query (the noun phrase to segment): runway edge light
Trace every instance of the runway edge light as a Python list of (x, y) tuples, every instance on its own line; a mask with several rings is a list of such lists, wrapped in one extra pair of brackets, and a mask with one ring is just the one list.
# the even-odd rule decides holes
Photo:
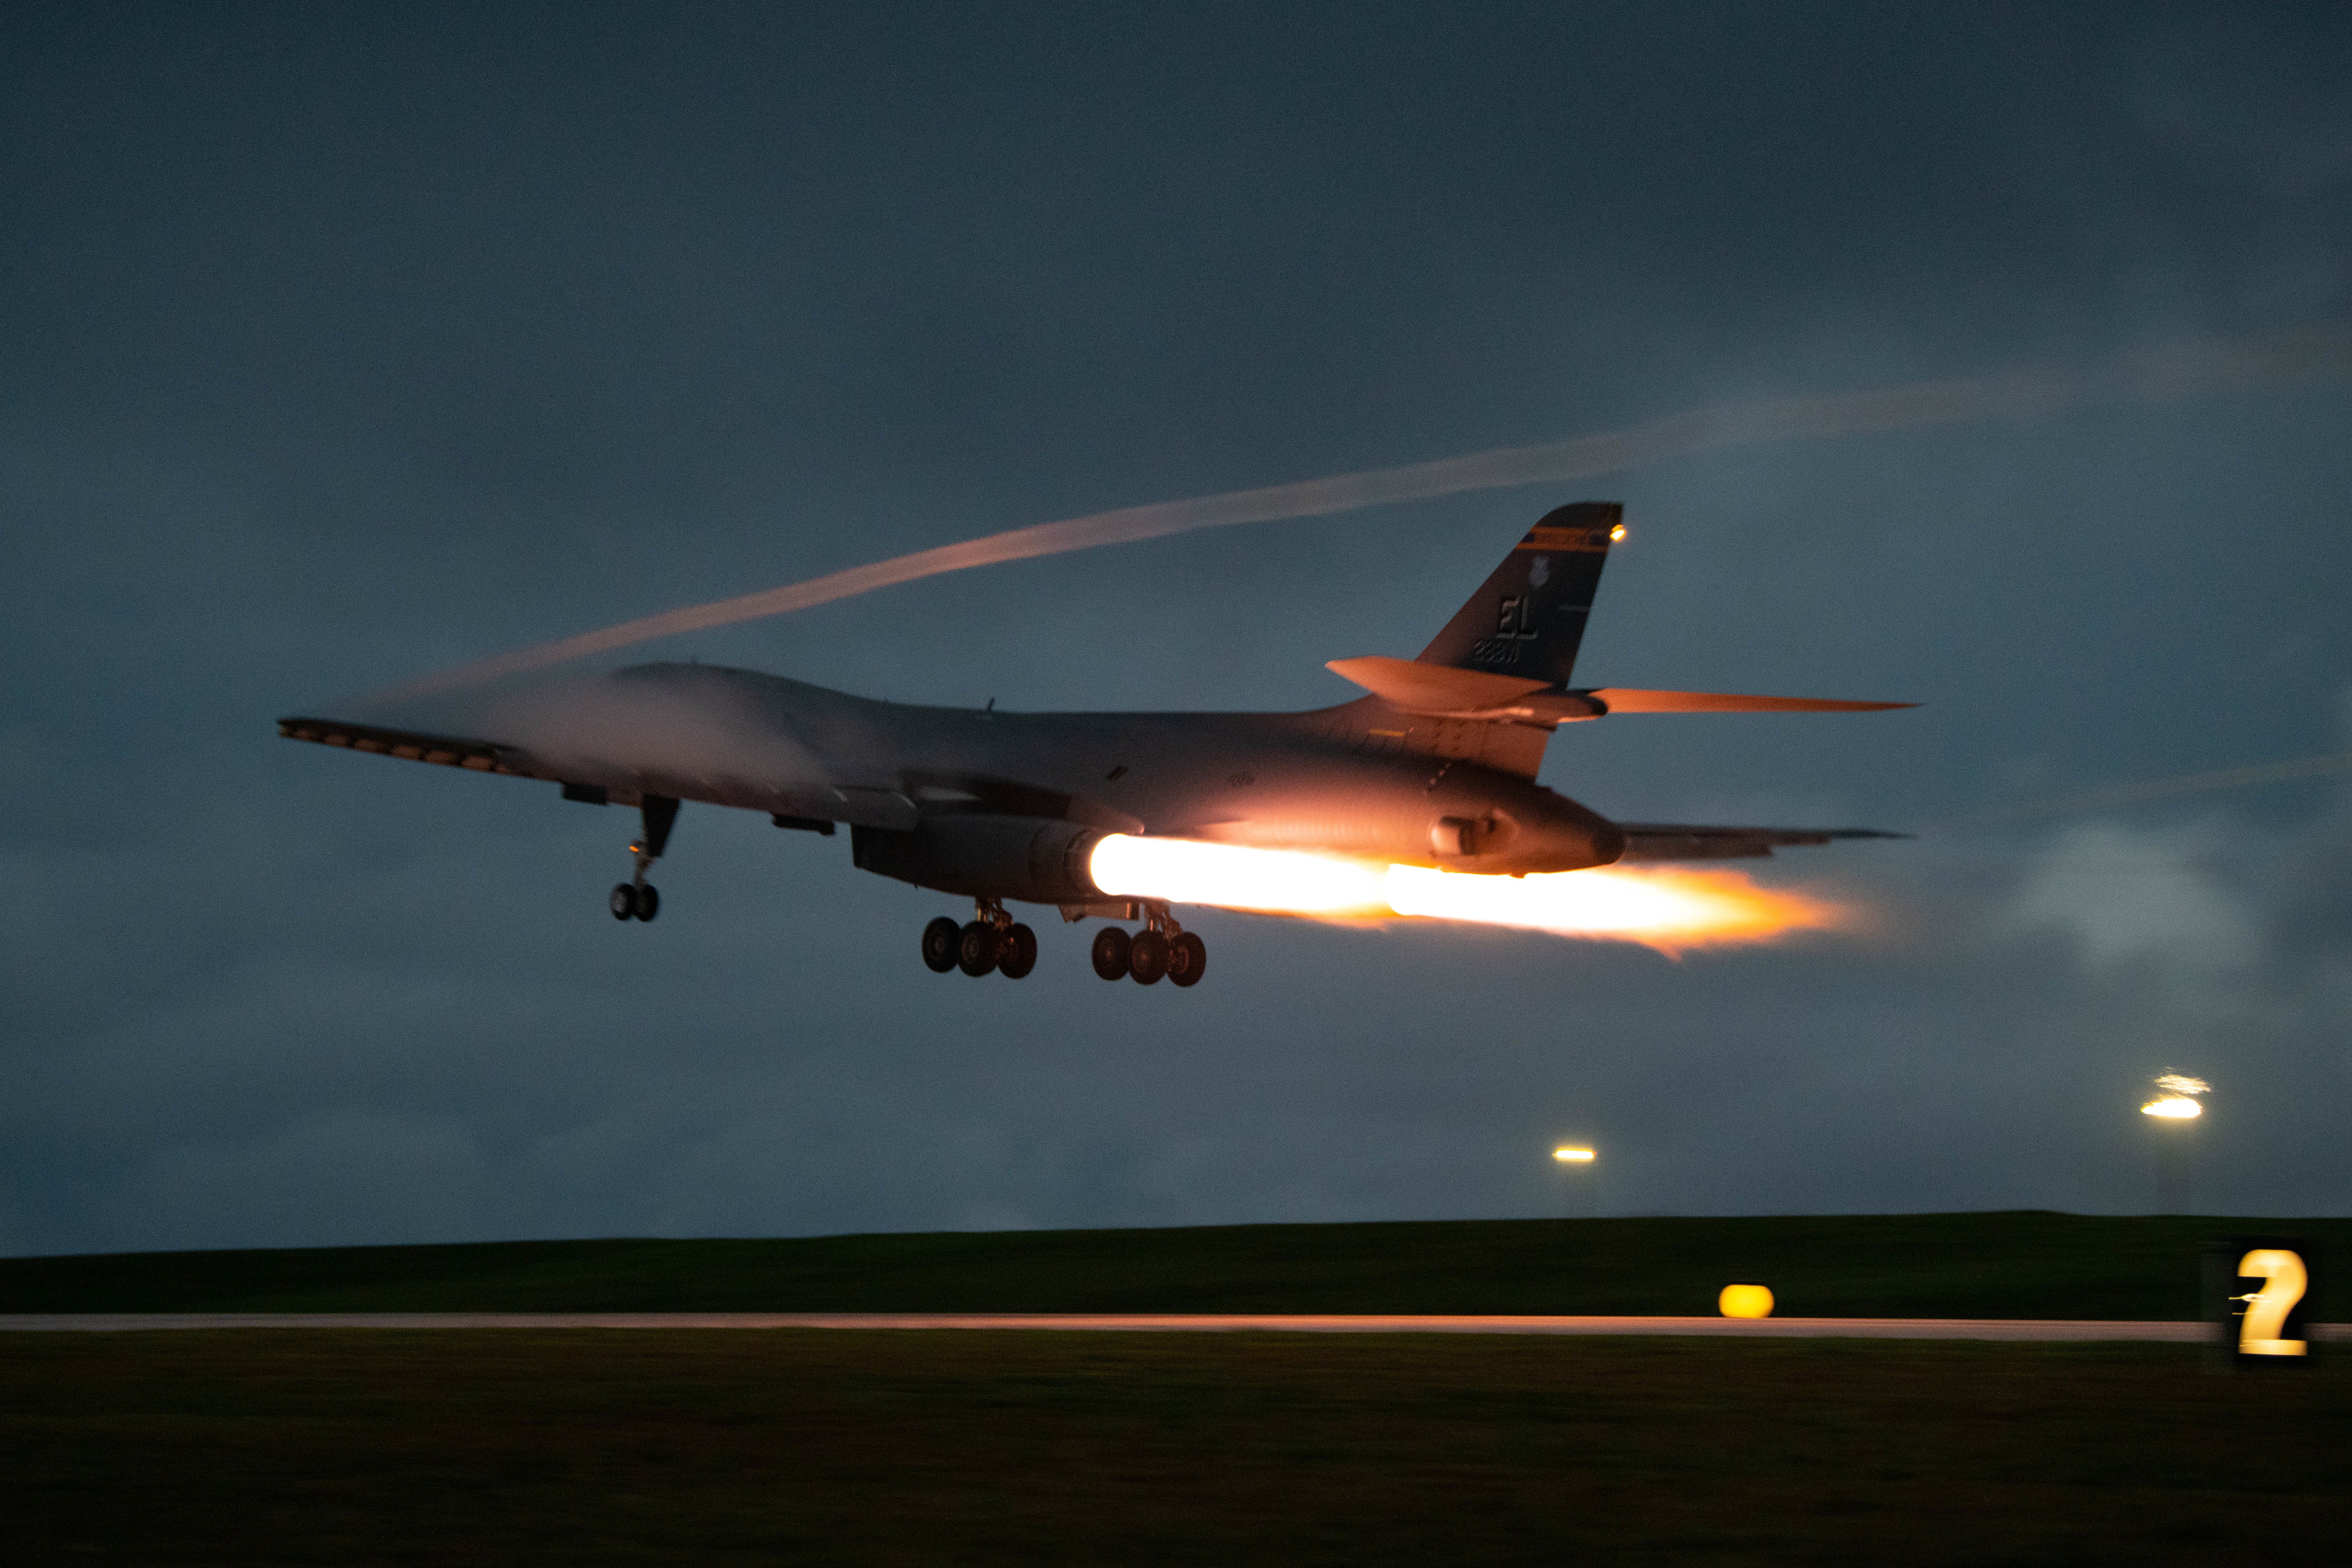
[(2200, 1079), (2168, 1071), (2153, 1079), (2153, 1085), (2160, 1093), (2139, 1108), (2144, 1115), (2166, 1121), (2192, 1121), (2201, 1116), (2204, 1108), (2198, 1098), (2210, 1092), (2210, 1085)]
[(1753, 1284), (1735, 1283), (1723, 1288), (1718, 1296), (1718, 1309), (1723, 1317), (1739, 1319), (1763, 1319), (1771, 1315), (1775, 1299), (1768, 1287)]

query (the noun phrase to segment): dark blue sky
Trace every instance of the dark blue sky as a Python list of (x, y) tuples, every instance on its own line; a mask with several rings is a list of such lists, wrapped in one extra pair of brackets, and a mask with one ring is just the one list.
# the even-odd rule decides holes
[[(2352, 321), (2352, 19), (2336, 8), (1641, 6), (1127, 8), (9, 7), (0, 27), (0, 536), (6, 543), (0, 1249), (1527, 1214), (1561, 1205), (1553, 1142), (1596, 1142), (1599, 1207), (1620, 1213), (2149, 1205), (2139, 1087), (2168, 1066), (2213, 1079), (2200, 1205), (2306, 1214), (2352, 1205), (2336, 1113), (2352, 1084), (2352, 799), (2321, 783), (1775, 862), (1771, 876), (1874, 910), (1866, 933), (1671, 963), (1643, 950), (1480, 931), (1361, 931), (1203, 913), (1217, 967), (1194, 993), (1104, 987), (1058, 926), (1028, 982), (934, 980), (913, 939), (946, 901), (851, 870), (845, 845), (689, 805), (665, 868), (659, 925), (618, 927), (602, 910), (631, 822), (524, 786), (280, 742), (271, 719), (466, 658), (965, 537), (1102, 509), (1600, 431), (1723, 400), (1845, 390)], [(990, 569), (660, 647), (879, 696), (1009, 708), (1307, 707), (1348, 697), (1325, 658), (1416, 650), (1535, 515), (1588, 493), (1629, 506), (1580, 668), (1594, 682), (1922, 700), (1918, 711), (1853, 719), (1624, 719), (1562, 734), (1545, 782), (1629, 818), (1918, 824), (1989, 802), (2351, 746), (2352, 392), (2337, 378), (1972, 426), (1729, 451), (1577, 488), (1507, 490)]]

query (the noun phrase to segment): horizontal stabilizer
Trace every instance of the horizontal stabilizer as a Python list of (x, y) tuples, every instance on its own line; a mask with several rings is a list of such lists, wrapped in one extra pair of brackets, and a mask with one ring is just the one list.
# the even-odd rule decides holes
[(1618, 825), (1626, 837), (1622, 863), (1769, 858), (1776, 847), (1821, 846), (1836, 840), (1906, 838), (1910, 835), (1863, 828), (1791, 828), (1623, 823)]
[(1374, 656), (1328, 661), (1327, 668), (1403, 710), (1465, 716), (1490, 710), (1496, 718), (1532, 719), (1542, 723), (1612, 713), (1837, 712), (1885, 710), (1918, 706), (1909, 703), (1608, 688), (1563, 692), (1538, 679)]
[(1423, 712), (1448, 712), (1501, 707), (1550, 684), (1545, 680), (1376, 656), (1328, 661), (1327, 668), (1402, 710)]
[(1883, 710), (1916, 707), (1916, 703), (1807, 699), (1734, 694), (1607, 688), (1591, 689), (1589, 694), (1612, 713), (1693, 713), (1836, 711)]

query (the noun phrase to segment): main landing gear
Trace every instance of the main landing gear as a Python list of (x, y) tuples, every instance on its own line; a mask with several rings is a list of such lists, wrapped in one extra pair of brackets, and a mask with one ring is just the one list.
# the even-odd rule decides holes
[(654, 921), (661, 905), (657, 889), (645, 879), (648, 870), (664, 851), (678, 811), (678, 801), (673, 797), (645, 795), (641, 805), (642, 832), (628, 847), (634, 858), (635, 873), (632, 881), (615, 885), (609, 898), (609, 909), (615, 921)]
[(1094, 938), (1090, 954), (1095, 973), (1108, 982), (1128, 977), (1149, 986), (1164, 977), (1181, 988), (1197, 984), (1206, 967), (1205, 943), (1197, 933), (1183, 931), (1164, 905), (1146, 904), (1146, 929), (1131, 935), (1120, 927), (1106, 926)]
[[(1013, 979), (1024, 978), (1034, 970), (1039, 948), (1032, 928), (1013, 921), (996, 899), (978, 899), (976, 919), (962, 924), (945, 915), (930, 921), (922, 933), (921, 949), (924, 964), (934, 973), (944, 973), (959, 969), (975, 978), (994, 971)], [(1095, 973), (1108, 981), (1127, 977), (1148, 986), (1166, 978), (1180, 988), (1196, 985), (1206, 969), (1206, 945), (1198, 934), (1182, 930), (1164, 904), (1147, 903), (1144, 930), (1132, 933), (1118, 926), (1104, 926), (1091, 942), (1091, 959)]]
[(966, 975), (977, 978), (993, 970), (1013, 980), (1025, 977), (1034, 968), (1039, 946), (1033, 929), (1012, 920), (996, 899), (977, 900), (977, 919), (960, 926), (950, 917), (938, 918), (926, 926), (921, 942), (924, 963), (936, 973), (960, 968)]

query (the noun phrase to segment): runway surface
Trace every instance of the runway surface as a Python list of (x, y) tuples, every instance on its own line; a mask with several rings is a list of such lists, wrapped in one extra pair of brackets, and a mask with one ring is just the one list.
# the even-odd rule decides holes
[[(2202, 1342), (2215, 1330), (2198, 1321), (2159, 1321), (1859, 1319), (1452, 1315), (843, 1313), (672, 1312), (652, 1313), (259, 1313), (0, 1314), (0, 1331), (142, 1331), (235, 1329), (524, 1330), (997, 1330), (1144, 1332), (1265, 1331), (1328, 1333), (1405, 1333), (1586, 1336), (1693, 1336), (2045, 1342)], [(2352, 1342), (2352, 1325), (2322, 1324), (2310, 1329), (2315, 1341)]]

